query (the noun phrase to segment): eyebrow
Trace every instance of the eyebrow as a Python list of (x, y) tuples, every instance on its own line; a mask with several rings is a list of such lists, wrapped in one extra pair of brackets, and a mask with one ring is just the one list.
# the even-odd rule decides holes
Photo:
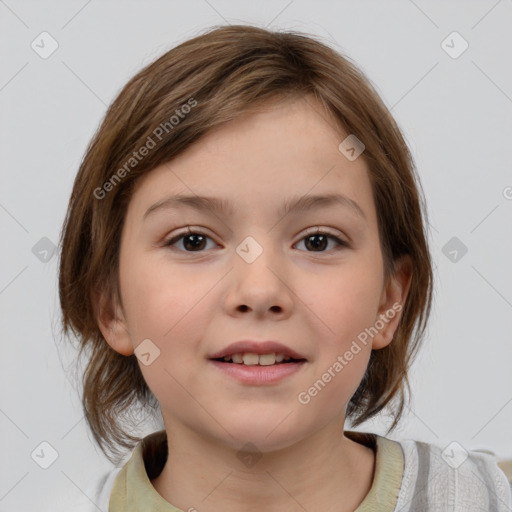
[[(230, 200), (214, 197), (194, 195), (173, 195), (158, 201), (147, 209), (143, 216), (143, 221), (156, 212), (162, 210), (176, 209), (182, 206), (187, 206), (199, 210), (208, 210), (225, 215), (234, 215), (235, 211), (233, 203)], [(291, 213), (296, 213), (334, 206), (338, 203), (343, 206), (349, 208), (360, 217), (367, 222), (366, 215), (358, 203), (343, 194), (336, 194), (335, 193), (320, 195), (309, 195), (291, 198), (286, 200), (278, 213), (279, 218)]]

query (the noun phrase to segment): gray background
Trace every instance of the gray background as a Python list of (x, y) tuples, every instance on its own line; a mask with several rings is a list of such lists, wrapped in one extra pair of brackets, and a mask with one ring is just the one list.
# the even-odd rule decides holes
[[(179, 1), (75, 1), (48, 2), (0, 0), (1, 69), (0, 74), (1, 179), (0, 200), (1, 235), (0, 298), (2, 345), (0, 415), (1, 440), (0, 511), (57, 510), (58, 504), (81, 495), (87, 485), (110, 466), (90, 440), (78, 399), (73, 352), (60, 337), (57, 286), (57, 256), (43, 251), (57, 243), (72, 184), (88, 142), (112, 100), (131, 76), (166, 50), (215, 24), (248, 23), (314, 33), (356, 61), (372, 81), (401, 126), (414, 154), (428, 202), (432, 251), (436, 269), (435, 303), (427, 339), (412, 372), (413, 406), (391, 438), (414, 438), (446, 446), (454, 440), (467, 449), (484, 448), (496, 452), (500, 458), (512, 458), (512, 270), (512, 169), (511, 164), (512, 128), (512, 0), (468, 1), (262, 1), (205, 0)], [(60, 46), (45, 60), (30, 45), (40, 43), (45, 30)], [(390, 420), (384, 416), (358, 429), (383, 433)], [(47, 441), (59, 455), (47, 470), (39, 465), (51, 462), (51, 449), (39, 443)], [(470, 45), (463, 54), (463, 40), (450, 35), (455, 30)]]

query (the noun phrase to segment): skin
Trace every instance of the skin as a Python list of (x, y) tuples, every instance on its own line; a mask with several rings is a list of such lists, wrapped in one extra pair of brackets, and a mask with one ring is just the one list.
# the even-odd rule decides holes
[[(411, 265), (405, 258), (392, 278), (385, 282), (376, 213), (367, 166), (362, 156), (350, 162), (337, 148), (346, 136), (312, 97), (305, 98), (270, 105), (265, 112), (247, 114), (217, 129), (169, 163), (156, 168), (139, 180), (128, 208), (122, 235), (119, 272), (122, 307), (102, 307), (97, 320), (109, 344), (121, 354), (131, 355), (142, 340), (150, 338), (161, 352), (149, 367), (139, 363), (146, 382), (160, 403), (171, 454), (161, 474), (151, 483), (164, 499), (183, 510), (222, 511), (352, 511), (361, 503), (372, 485), (375, 460), (374, 451), (343, 436), (346, 407), (366, 371), (371, 352), (390, 344), (401, 314), (395, 315), (307, 405), (298, 402), (298, 393), (308, 390), (366, 328), (397, 303), (404, 304), (410, 284)], [(240, 339), (277, 340), (302, 353), (309, 360), (299, 372), (272, 386), (248, 386), (226, 376), (210, 363), (207, 356)], [(160, 208), (143, 221), (144, 212), (153, 204), (177, 192), (232, 199), (235, 213), (231, 216), (182, 206), (174, 210)], [(360, 204), (365, 220), (341, 204), (284, 216), (277, 213), (287, 197), (340, 192)], [(199, 252), (183, 237), (170, 246), (165, 243), (189, 225), (208, 235)], [(313, 226), (350, 244), (346, 248), (331, 240), (319, 249), (308, 243), (306, 229)], [(254, 238), (264, 250), (254, 262), (248, 264), (235, 250), (248, 235)], [(252, 467), (246, 467), (236, 455), (247, 442), (254, 444), (262, 456)]]

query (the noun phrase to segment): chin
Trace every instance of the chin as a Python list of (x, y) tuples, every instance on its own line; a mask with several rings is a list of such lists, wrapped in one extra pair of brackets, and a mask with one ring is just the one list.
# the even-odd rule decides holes
[(267, 453), (281, 450), (293, 445), (298, 442), (307, 435), (302, 429), (295, 429), (292, 424), (285, 428), (281, 417), (278, 421), (262, 422), (244, 422), (244, 424), (232, 425), (224, 425), (232, 436), (227, 435), (225, 431), (221, 431), (222, 441), (233, 450), (240, 451), (257, 451), (261, 453)]
[(267, 454), (283, 450), (295, 444), (296, 440), (287, 436), (276, 436), (271, 440), (267, 437), (267, 433), (260, 432), (259, 435), (254, 433), (253, 434), (249, 433), (231, 438), (225, 440), (229, 447), (238, 453), (252, 452), (256, 454)]

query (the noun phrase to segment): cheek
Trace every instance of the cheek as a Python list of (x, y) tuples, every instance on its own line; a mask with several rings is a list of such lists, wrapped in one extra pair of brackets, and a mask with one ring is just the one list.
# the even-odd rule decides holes
[(124, 274), (126, 286), (124, 292), (126, 316), (132, 342), (135, 347), (145, 339), (151, 340), (157, 348), (159, 354), (150, 365), (139, 363), (142, 374), (148, 386), (161, 404), (171, 410), (178, 410), (191, 399), (185, 388), (196, 378), (189, 372), (198, 362), (198, 355), (201, 351), (200, 342), (208, 325), (207, 316), (211, 314), (207, 292), (212, 285), (208, 280), (202, 284), (199, 279), (189, 279), (184, 273), (172, 272), (162, 266), (152, 264), (150, 269), (126, 265)]
[(360, 260), (357, 264), (347, 264), (342, 266), (320, 279), (316, 275), (315, 279), (307, 278), (302, 284), (300, 293), (309, 299), (304, 301), (310, 311), (309, 316), (316, 318), (315, 322), (334, 346), (340, 350), (363, 330), (373, 324), (376, 319), (381, 292), (381, 285), (382, 274)]
[(134, 256), (126, 259), (121, 268), (121, 291), (123, 298), (130, 331), (135, 337), (153, 338), (163, 344), (167, 344), (169, 339), (176, 338), (177, 333), (193, 325), (199, 326), (203, 323), (200, 318), (208, 307), (207, 294), (212, 285), (208, 279), (202, 279), (195, 275), (190, 276), (184, 271), (174, 268), (163, 260), (144, 259), (142, 255), (138, 258)]

